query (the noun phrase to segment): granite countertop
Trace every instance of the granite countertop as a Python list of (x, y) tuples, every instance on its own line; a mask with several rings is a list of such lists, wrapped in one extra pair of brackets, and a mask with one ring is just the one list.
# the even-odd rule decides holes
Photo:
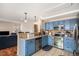
[(41, 37), (43, 36), (47, 36), (45, 35), (40, 36), (42, 35), (38, 36), (36, 36), (28, 38), (19, 38), (22, 40), (28, 40)]

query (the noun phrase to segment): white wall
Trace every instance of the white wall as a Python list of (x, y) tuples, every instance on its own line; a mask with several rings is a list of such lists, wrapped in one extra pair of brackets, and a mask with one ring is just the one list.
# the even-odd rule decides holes
[(25, 32), (33, 32), (34, 31), (33, 26), (34, 22), (33, 22), (29, 21), (31, 22), (21, 23), (20, 26), (20, 31)]
[(21, 23), (20, 26), (20, 30), (23, 32), (32, 32), (33, 34), (34, 30), (34, 24), (37, 24), (38, 26), (38, 31), (40, 31), (41, 22), (40, 19), (39, 20), (35, 22), (36, 21), (29, 21), (25, 23)]
[(18, 29), (16, 28), (19, 28), (19, 24), (8, 22), (0, 21), (0, 31), (7, 31), (14, 32)]

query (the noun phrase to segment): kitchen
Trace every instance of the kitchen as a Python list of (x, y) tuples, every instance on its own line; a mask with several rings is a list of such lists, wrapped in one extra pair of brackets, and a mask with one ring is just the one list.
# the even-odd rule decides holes
[[(1, 4), (0, 7), (2, 7), (1, 11), (3, 11), (0, 15), (1, 16), (0, 21), (1, 23), (0, 24), (5, 22), (6, 23), (10, 25), (13, 24), (12, 26), (8, 26), (4, 24), (4, 26), (3, 29), (0, 27), (0, 32), (3, 31), (10, 31), (10, 35), (12, 32), (14, 35), (18, 35), (17, 36), (16, 40), (18, 41), (12, 41), (15, 42), (16, 42), (17, 50), (17, 56), (72, 56), (79, 55), (79, 45), (78, 47), (79, 41), (78, 43), (79, 35), (79, 4), (77, 3), (63, 3), (65, 4), (59, 3), (54, 4), (52, 3), (46, 3), (48, 4), (40, 3), (36, 3), (38, 4), (32, 3), (34, 4), (30, 3), (22, 4), (18, 3), (20, 4), (14, 3), (16, 4)], [(15, 9), (13, 12), (12, 9), (15, 8)], [(39, 12), (40, 10), (44, 10), (40, 12)], [(2, 33), (0, 36), (1, 37), (2, 37)], [(26, 8), (25, 6), (27, 6), (27, 10)], [(9, 14), (11, 13), (12, 15)], [(6, 15), (8, 14), (9, 16)], [(3, 24), (1, 25), (2, 26), (3, 26)], [(7, 26), (7, 29), (5, 29), (6, 28)], [(6, 11), (7, 9), (7, 13)], [(15, 12), (16, 10), (16, 14)], [(6, 30), (2, 30), (4, 29)], [(15, 43), (11, 43), (13, 44)], [(11, 28), (8, 28), (9, 27)], [(14, 34), (15, 33), (17, 34)]]

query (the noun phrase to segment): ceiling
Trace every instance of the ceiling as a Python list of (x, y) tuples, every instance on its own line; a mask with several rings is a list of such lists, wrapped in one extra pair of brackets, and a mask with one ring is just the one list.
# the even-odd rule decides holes
[(36, 17), (39, 18), (43, 15), (43, 12), (44, 14), (46, 10), (50, 8), (54, 8), (56, 6), (60, 4), (61, 3), (0, 3), (0, 19), (8, 20), (13, 21), (23, 21), (25, 17), (24, 12), (25, 12), (29, 13), (27, 15), (29, 20), (32, 20), (30, 21), (34, 20), (34, 16), (38, 16)]

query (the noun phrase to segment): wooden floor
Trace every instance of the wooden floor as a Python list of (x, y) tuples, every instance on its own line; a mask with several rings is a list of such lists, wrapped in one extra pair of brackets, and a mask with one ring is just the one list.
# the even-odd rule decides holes
[(17, 46), (13, 46), (15, 47), (12, 47), (0, 50), (0, 56), (16, 56), (17, 54)]
[(53, 48), (49, 51), (45, 51), (41, 49), (41, 50), (32, 55), (33, 56), (73, 56), (73, 54), (69, 52), (56, 48)]

